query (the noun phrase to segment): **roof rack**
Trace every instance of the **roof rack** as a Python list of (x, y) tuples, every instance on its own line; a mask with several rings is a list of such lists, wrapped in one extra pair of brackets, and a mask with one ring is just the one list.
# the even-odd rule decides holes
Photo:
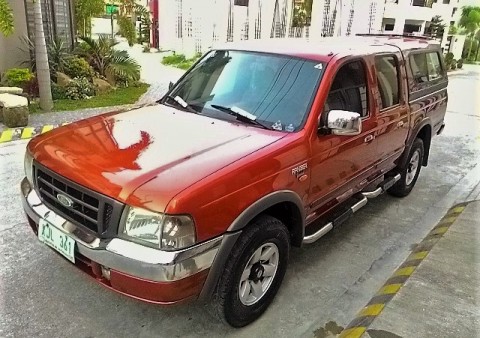
[(434, 40), (434, 38), (430, 36), (426, 35), (420, 35), (409, 33), (398, 34), (380, 33), (357, 33), (356, 36), (369, 36), (376, 37), (374, 36), (381, 37), (396, 37), (413, 38), (425, 40)]

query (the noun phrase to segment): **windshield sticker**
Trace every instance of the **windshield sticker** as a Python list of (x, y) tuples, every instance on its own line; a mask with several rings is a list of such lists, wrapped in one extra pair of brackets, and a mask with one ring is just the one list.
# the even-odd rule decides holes
[(315, 64), (314, 68), (321, 70), (323, 69), (323, 65), (321, 63), (316, 65)]
[(272, 125), (272, 129), (279, 131), (282, 131), (283, 129), (283, 127), (281, 122), (280, 120), (276, 122)]

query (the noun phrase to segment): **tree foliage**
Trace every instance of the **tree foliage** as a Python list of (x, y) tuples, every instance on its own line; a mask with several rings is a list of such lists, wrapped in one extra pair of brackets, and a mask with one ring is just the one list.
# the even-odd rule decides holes
[(4, 36), (8, 36), (12, 34), (14, 30), (14, 23), (13, 12), (11, 8), (8, 4), (6, 0), (0, 0), (0, 33), (4, 35)]
[(473, 59), (472, 52), (476, 33), (480, 28), (480, 7), (476, 6), (464, 6), (462, 9), (461, 17), (459, 22), (459, 26), (465, 29), (469, 38), (470, 43), (469, 44), (469, 48), (467, 56), (468, 59)]
[(99, 16), (105, 12), (105, 0), (75, 0), (75, 5), (74, 9), (75, 13), (75, 18), (77, 25), (77, 31), (80, 35), (85, 36), (89, 36), (91, 33), (91, 21), (92, 17)]
[(444, 24), (443, 20), (440, 15), (435, 15), (431, 20), (431, 22), (427, 32), (427, 34), (434, 38), (440, 39), (443, 37), (444, 31), (446, 27), (446, 24)]
[(138, 81), (140, 78), (140, 67), (138, 63), (128, 55), (127, 51), (117, 50), (113, 47), (118, 44), (118, 43), (111, 39), (110, 37), (102, 35), (97, 41), (86, 36), (79, 39), (83, 42), (78, 46), (77, 53), (86, 59), (93, 68), (101, 75), (105, 77), (112, 75), (118, 78), (126, 78), (133, 81)]

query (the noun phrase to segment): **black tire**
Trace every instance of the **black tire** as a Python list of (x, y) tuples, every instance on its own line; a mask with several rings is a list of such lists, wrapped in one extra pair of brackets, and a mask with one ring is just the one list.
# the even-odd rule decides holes
[[(286, 227), (282, 222), (275, 218), (267, 215), (261, 215), (245, 228), (242, 234), (235, 245), (227, 261), (224, 272), (220, 279), (214, 294), (211, 304), (211, 310), (216, 317), (226, 323), (234, 327), (242, 327), (247, 325), (259, 318), (266, 310), (274, 298), (282, 282), (286, 271), (290, 247), (290, 236)], [(278, 250), (278, 262), (275, 272), (272, 276), (269, 286), (265, 288), (266, 292), (251, 305), (245, 305), (240, 298), (240, 291), (241, 283), (250, 283), (250, 278), (245, 282), (241, 282), (242, 275), (247, 266), (252, 261), (254, 253), (265, 245), (267, 250), (269, 245), (274, 245)], [(250, 271), (254, 271), (253, 265)], [(267, 277), (261, 280), (265, 280), (269, 277)]]
[[(392, 195), (398, 197), (404, 197), (408, 195), (411, 191), (415, 185), (419, 175), (422, 166), (424, 154), (424, 147), (423, 142), (420, 138), (416, 138), (412, 146), (407, 160), (405, 165), (401, 168), (397, 168), (395, 171), (401, 174), (400, 180), (395, 183), (387, 192)], [(418, 164), (415, 173), (412, 172), (412, 159), (417, 152), (418, 156)], [(411, 177), (412, 173), (414, 175), (412, 181)]]

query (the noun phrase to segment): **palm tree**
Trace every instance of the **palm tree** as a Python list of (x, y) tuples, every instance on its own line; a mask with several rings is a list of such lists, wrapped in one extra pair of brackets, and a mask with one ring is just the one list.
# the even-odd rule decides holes
[(470, 39), (470, 44), (468, 53), (467, 57), (469, 60), (472, 50), (475, 34), (480, 27), (480, 7), (474, 6), (463, 6), (461, 17), (459, 22), (459, 26), (465, 29)]
[(40, 103), (40, 108), (45, 111), (50, 111), (53, 107), (50, 73), (47, 50), (43, 26), (43, 21), (40, 0), (29, 0), (33, 2), (34, 8), (35, 45), (36, 67), (37, 77), (39, 89)]
[(137, 81), (140, 79), (140, 67), (138, 63), (128, 55), (128, 52), (123, 50), (117, 50), (113, 47), (118, 44), (107, 35), (101, 35), (98, 40), (87, 37), (81, 37), (80, 39), (83, 43), (80, 44), (77, 50), (77, 53), (86, 59), (93, 68), (101, 75), (108, 78), (112, 75), (116, 77), (126, 78), (130, 80)]
[(0, 33), (4, 35), (4, 36), (8, 36), (12, 34), (14, 29), (14, 25), (13, 12), (12, 10), (6, 1), (7, 0), (0, 0)]

